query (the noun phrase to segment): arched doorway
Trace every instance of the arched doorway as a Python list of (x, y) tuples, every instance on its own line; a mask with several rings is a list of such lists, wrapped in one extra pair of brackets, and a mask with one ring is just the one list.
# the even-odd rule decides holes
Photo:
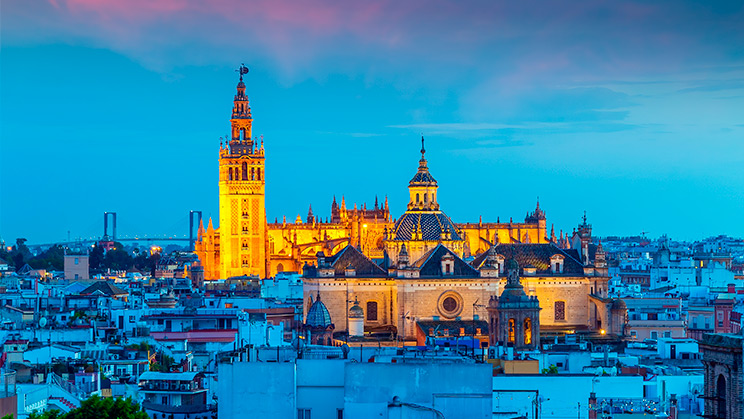
[(726, 384), (726, 380), (723, 374), (719, 374), (716, 384), (717, 410), (717, 417), (720, 419), (728, 419), (726, 405), (727, 399)]

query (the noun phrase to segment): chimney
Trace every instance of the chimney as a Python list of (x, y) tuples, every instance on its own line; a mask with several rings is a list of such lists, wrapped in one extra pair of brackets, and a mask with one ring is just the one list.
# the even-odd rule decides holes
[(591, 392), (588, 401), (588, 405), (589, 410), (588, 415), (588, 419), (597, 419), (597, 401), (596, 394), (595, 392)]
[(678, 412), (677, 399), (676, 394), (671, 394), (669, 402), (669, 414), (668, 419), (678, 419)]

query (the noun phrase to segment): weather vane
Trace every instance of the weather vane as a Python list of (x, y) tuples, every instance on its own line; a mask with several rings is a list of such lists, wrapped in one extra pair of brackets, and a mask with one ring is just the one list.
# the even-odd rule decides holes
[(244, 63), (241, 63), (241, 65), (236, 71), (240, 73), (240, 79), (242, 82), (243, 78), (243, 75), (247, 74), (249, 71), (248, 67), (246, 67)]

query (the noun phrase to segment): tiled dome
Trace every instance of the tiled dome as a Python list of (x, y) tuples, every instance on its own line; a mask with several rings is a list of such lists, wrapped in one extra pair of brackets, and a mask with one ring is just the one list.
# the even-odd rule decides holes
[(431, 240), (435, 241), (444, 239), (446, 230), (450, 232), (450, 240), (460, 240), (462, 239), (452, 221), (443, 213), (439, 211), (431, 212), (406, 212), (395, 222), (393, 233), (393, 240), (407, 241), (412, 240), (412, 235), (415, 229), (420, 229), (422, 236), (422, 240)]
[(313, 303), (308, 311), (306, 321), (306, 325), (311, 327), (326, 328), (332, 324), (330, 313), (325, 305), (321, 300), (319, 293), (318, 298)]

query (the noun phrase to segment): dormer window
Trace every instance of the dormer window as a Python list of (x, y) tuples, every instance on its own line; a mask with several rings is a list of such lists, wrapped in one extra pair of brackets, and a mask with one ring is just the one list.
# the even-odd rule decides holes
[(504, 273), (504, 261), (505, 259), (503, 255), (499, 254), (496, 256), (497, 260), (497, 265), (499, 273), (499, 275), (503, 275)]
[(448, 254), (444, 255), (441, 260), (441, 270), (443, 275), (452, 275), (454, 272), (454, 258), (452, 254), (448, 253)]
[(556, 254), (551, 257), (551, 270), (553, 274), (562, 274), (564, 269), (564, 258), (561, 254)]

